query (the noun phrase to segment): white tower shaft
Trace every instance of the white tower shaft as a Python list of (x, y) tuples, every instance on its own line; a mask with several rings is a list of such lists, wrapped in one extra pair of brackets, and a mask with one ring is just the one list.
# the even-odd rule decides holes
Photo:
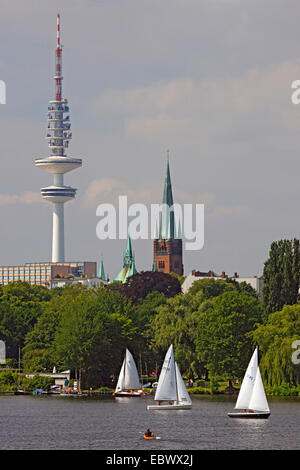
[(52, 248), (52, 262), (63, 262), (65, 258), (64, 253), (64, 203), (53, 203), (53, 225)]

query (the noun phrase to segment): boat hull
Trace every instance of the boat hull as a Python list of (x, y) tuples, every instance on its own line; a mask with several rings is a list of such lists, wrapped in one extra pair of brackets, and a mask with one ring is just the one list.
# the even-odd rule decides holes
[(59, 396), (64, 397), (86, 397), (89, 395), (86, 393), (60, 393)]
[(270, 412), (252, 412), (254, 413), (248, 412), (242, 412), (236, 413), (238, 412), (231, 412), (233, 413), (228, 413), (228, 416), (231, 418), (246, 419), (268, 419), (270, 415)]
[(189, 404), (185, 404), (187, 405), (181, 404), (175, 404), (173, 405), (166, 404), (162, 405), (148, 405), (147, 408), (149, 410), (176, 410), (191, 409), (193, 405)]
[(146, 396), (146, 393), (142, 391), (137, 391), (139, 392), (115, 392), (111, 394), (115, 397), (137, 397)]

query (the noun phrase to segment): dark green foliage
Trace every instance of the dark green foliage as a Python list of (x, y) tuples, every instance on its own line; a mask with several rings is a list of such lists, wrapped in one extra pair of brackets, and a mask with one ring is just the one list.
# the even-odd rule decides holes
[(202, 299), (205, 300), (215, 297), (221, 294), (226, 291), (231, 291), (237, 289), (238, 283), (228, 282), (220, 279), (209, 278), (205, 279), (196, 280), (192, 285), (188, 292), (190, 296), (197, 294), (200, 291), (202, 294)]
[(51, 297), (50, 291), (45, 287), (33, 285), (21, 282), (15, 282), (1, 287), (0, 294), (0, 339), (6, 342), (6, 352), (8, 357), (17, 359), (19, 346), (23, 347), (26, 334), (32, 329), (37, 319), (40, 315), (42, 310), (41, 304), (48, 301)]
[(4, 371), (0, 371), (0, 386), (4, 387), (2, 386), (15, 386), (17, 385), (18, 375), (16, 371), (6, 370), (2, 370)]
[(186, 278), (186, 276), (177, 274), (178, 273), (170, 272), (170, 275), (173, 276), (178, 279), (181, 285), (182, 285)]
[(300, 257), (299, 239), (292, 240), (282, 240), (272, 243), (270, 250), (269, 257), (265, 263), (263, 276), (264, 280), (263, 293), (263, 302), (266, 313), (274, 312), (282, 309), (283, 305), (292, 305), (298, 302), (299, 294)]
[(133, 275), (128, 278), (125, 284), (113, 283), (109, 285), (109, 289), (117, 290), (124, 295), (131, 299), (134, 304), (138, 303), (150, 293), (156, 291), (164, 294), (168, 298), (176, 295), (181, 292), (181, 285), (177, 277), (160, 272), (145, 271)]
[(230, 380), (236, 378), (242, 378), (253, 350), (253, 346), (246, 334), (252, 331), (257, 323), (261, 322), (262, 312), (259, 301), (251, 295), (234, 291), (231, 292), (225, 292), (221, 295), (211, 300), (208, 308), (204, 308), (202, 313), (199, 317), (197, 328), (196, 347), (200, 359), (205, 362), (208, 369), (213, 376), (221, 376)]
[(54, 365), (59, 369), (71, 369), (79, 377), (83, 386), (111, 385), (111, 376), (117, 376), (126, 345), (130, 343), (136, 330), (130, 318), (133, 307), (128, 299), (117, 292), (102, 288), (95, 290), (88, 290), (81, 286), (72, 286), (61, 292), (59, 296), (55, 295), (45, 307), (43, 312), (32, 332), (28, 334), (24, 351), (24, 364), (27, 369), (39, 371), (45, 368), (51, 370)]
[(294, 364), (292, 360), (292, 354), (296, 351), (292, 347), (294, 341), (300, 341), (300, 303), (290, 306), (286, 304), (281, 311), (270, 314), (266, 323), (257, 327), (250, 335), (253, 340), (258, 344), (262, 356), (260, 365), (263, 378), (271, 386), (278, 386), (281, 384), (287, 384), (295, 386), (300, 382), (300, 364)]
[[(236, 282), (227, 282), (222, 280), (204, 279), (195, 282), (187, 294), (170, 298), (162, 305), (157, 308), (157, 313), (151, 322), (152, 333), (153, 337), (152, 348), (159, 353), (162, 358), (171, 342), (174, 346), (176, 358), (181, 370), (189, 377), (208, 375), (208, 371), (213, 375), (218, 374), (220, 369), (226, 377), (231, 378), (240, 374), (251, 351), (251, 341), (244, 335), (254, 328), (256, 322), (261, 321), (261, 306), (252, 288), (249, 290)], [(238, 360), (241, 353), (247, 358), (242, 361)], [(218, 361), (213, 360), (218, 357)]]
[[(262, 303), (249, 285), (231, 280), (218, 280), (211, 278), (196, 281), (188, 292), (183, 296), (178, 276), (155, 272), (146, 272), (132, 276), (126, 284), (116, 283), (96, 289), (88, 289), (80, 284), (51, 290), (46, 288), (19, 283), (0, 286), (0, 338), (6, 342), (8, 358), (6, 364), (18, 368), (18, 347), (21, 346), (21, 369), (25, 372), (51, 372), (55, 365), (57, 370), (71, 369), (72, 379), (80, 377), (82, 388), (114, 387), (122, 364), (126, 346), (131, 351), (138, 367), (144, 374), (161, 367), (165, 354), (170, 344), (174, 345), (176, 360), (185, 379), (210, 380), (212, 394), (219, 388), (213, 381), (227, 379), (242, 378), (255, 345), (259, 345), (263, 379), (276, 394), (281, 386), (289, 387), (284, 393), (295, 393), (300, 380), (299, 365), (291, 364), (292, 342), (300, 339), (299, 318), (300, 304), (295, 304), (298, 278), (297, 273), (299, 245), (295, 242), (275, 244), (272, 249), (272, 261), (266, 262), (266, 272), (267, 286), (264, 294), (270, 308), (285, 302), (295, 303), (263, 318)], [(12, 390), (19, 386), (40, 388), (48, 387), (47, 383), (29, 381), (15, 372), (6, 370), (2, 378), (2, 389)], [(271, 267), (276, 264), (276, 275), (272, 277)]]
[(21, 376), (21, 388), (23, 388), (27, 391), (32, 392), (36, 390), (37, 389), (41, 389), (45, 391), (49, 391), (52, 384), (53, 386), (54, 384), (54, 380), (53, 378), (41, 376), (37, 374), (31, 379)]

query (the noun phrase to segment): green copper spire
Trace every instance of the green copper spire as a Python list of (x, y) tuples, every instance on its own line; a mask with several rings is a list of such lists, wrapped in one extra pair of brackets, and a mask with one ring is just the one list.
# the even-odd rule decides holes
[(99, 274), (99, 278), (104, 281), (106, 281), (105, 273), (104, 268), (103, 259), (101, 256), (101, 260)]
[(123, 265), (127, 265), (131, 264), (134, 258), (132, 252), (132, 248), (131, 239), (129, 235), (128, 236), (127, 240), (126, 251), (124, 257), (124, 261)]
[(125, 279), (127, 280), (128, 277), (132, 276), (132, 275), (137, 273), (135, 266), (135, 264), (134, 260), (133, 260), (130, 267), (127, 271)]
[(155, 258), (153, 268), (153, 272), (157, 272), (157, 265), (156, 256)]
[(166, 174), (165, 178), (163, 195), (163, 199), (162, 203), (163, 205), (159, 223), (159, 235), (160, 239), (174, 239), (174, 212), (172, 207), (173, 205), (173, 200), (171, 179), (170, 174), (169, 159), (169, 155), (168, 153)]
[(173, 204), (173, 200), (172, 189), (170, 173), (169, 162), (169, 158), (168, 156), (167, 163), (167, 167), (165, 179), (163, 195), (163, 204), (167, 204), (170, 208)]

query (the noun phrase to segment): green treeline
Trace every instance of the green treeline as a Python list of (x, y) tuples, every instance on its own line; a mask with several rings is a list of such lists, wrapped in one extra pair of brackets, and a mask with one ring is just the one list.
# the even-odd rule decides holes
[[(224, 380), (231, 382), (242, 379), (255, 345), (259, 345), (261, 373), (267, 387), (300, 387), (300, 361), (292, 361), (293, 343), (300, 339), (299, 267), (299, 241), (273, 242), (264, 270), (265, 281), (262, 299), (258, 298), (255, 291), (246, 283), (238, 283), (233, 280), (217, 280), (210, 278), (196, 281), (185, 295), (181, 293), (181, 282), (176, 275), (148, 272), (140, 273), (131, 277), (126, 284), (112, 284), (94, 289), (87, 289), (79, 284), (51, 290), (41, 287), (24, 283), (12, 283), (0, 287), (0, 338), (6, 345), (7, 366), (18, 368), (19, 345), (21, 349), (21, 368), (26, 372), (41, 372), (71, 369), (74, 378), (80, 372), (82, 388), (113, 387), (118, 376), (126, 346), (130, 349), (139, 367), (148, 376), (161, 365), (167, 348), (173, 343), (177, 362), (184, 376), (196, 380), (204, 379), (213, 381)], [(13, 380), (6, 371), (5, 381)]]

